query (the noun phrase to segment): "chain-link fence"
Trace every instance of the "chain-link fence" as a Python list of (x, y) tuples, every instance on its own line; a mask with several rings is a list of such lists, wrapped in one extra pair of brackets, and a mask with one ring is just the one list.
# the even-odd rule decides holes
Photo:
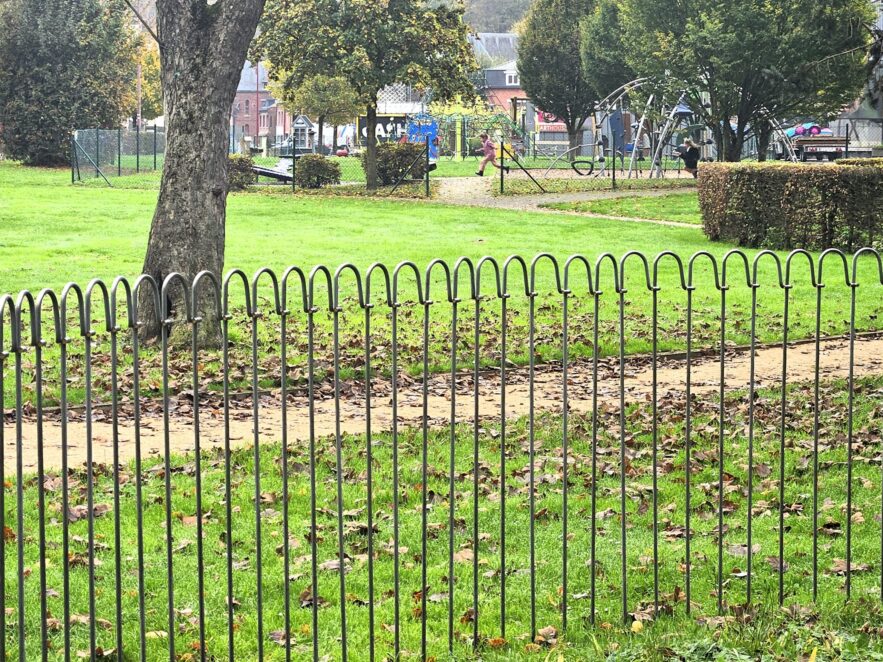
[(72, 180), (87, 183), (95, 180), (103, 185), (109, 184), (112, 179), (138, 180), (150, 185), (158, 184), (163, 165), (166, 146), (166, 129), (154, 125), (146, 128), (136, 127), (132, 129), (79, 129), (74, 131), (71, 142), (71, 160)]

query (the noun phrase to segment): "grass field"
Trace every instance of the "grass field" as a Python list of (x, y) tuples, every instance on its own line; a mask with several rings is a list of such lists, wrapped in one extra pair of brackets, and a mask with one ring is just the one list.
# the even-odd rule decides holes
[(694, 192), (688, 193), (676, 193), (655, 197), (631, 197), (625, 196), (616, 198), (572, 203), (552, 203), (543, 206), (551, 209), (623, 217), (627, 217), (687, 223), (701, 225), (702, 221), (698, 203), (698, 195)]
[[(455, 578), (452, 608), (456, 659), (471, 659), (473, 573), (477, 567), (481, 659), (486, 660), (832, 660), (870, 660), (883, 658), (881, 635), (879, 400), (883, 379), (861, 380), (856, 401), (851, 511), (847, 511), (846, 448), (838, 441), (846, 410), (845, 383), (823, 383), (818, 503), (812, 499), (812, 390), (806, 386), (790, 388), (785, 457), (779, 455), (779, 391), (758, 393), (752, 483), (753, 607), (746, 606), (748, 501), (747, 395), (728, 393), (724, 467), (724, 538), (717, 538), (718, 461), (717, 406), (713, 396), (694, 402), (690, 511), (691, 614), (686, 614), (686, 522), (683, 400), (671, 399), (660, 407), (658, 492), (660, 617), (653, 619), (652, 421), (649, 402), (632, 405), (627, 414), (626, 547), (628, 621), (623, 624), (621, 606), (621, 493), (617, 412), (599, 414), (597, 505), (597, 627), (590, 627), (591, 416), (573, 415), (569, 423), (568, 631), (562, 629), (563, 462), (560, 417), (545, 415), (536, 418), (536, 624), (547, 640), (535, 646), (530, 640), (529, 421), (509, 422), (503, 447), (498, 424), (482, 425), (478, 439), (479, 507), (473, 511), (473, 437), (470, 425), (456, 427), (453, 500), (448, 479), (451, 443), (448, 431), (430, 431), (427, 442), (426, 555), (422, 553), (423, 444), (420, 429), (404, 429), (398, 437), (400, 625), (403, 659), (419, 659), (422, 589), (427, 594), (428, 654), (446, 660), (450, 576)], [(264, 595), (263, 643), (267, 660), (284, 659), (278, 641), (292, 640), (294, 660), (308, 659), (311, 649), (310, 450), (302, 444), (288, 448), (291, 630), (284, 632), (283, 498), (280, 445), (266, 437), (256, 465), (252, 448), (232, 453), (231, 538), (227, 538), (224, 456), (207, 452), (201, 464), (207, 654), (226, 660), (226, 553), (232, 544), (237, 659), (257, 659), (257, 568), (261, 569)], [(129, 466), (121, 471), (121, 511), (112, 509), (113, 475), (109, 467), (96, 466), (96, 503), (103, 514), (95, 520), (97, 643), (105, 649), (115, 648), (115, 625), (122, 624), (125, 659), (136, 659), (139, 642), (138, 577), (144, 574), (147, 659), (162, 659), (168, 644), (165, 545), (173, 546), (175, 633), (179, 660), (193, 660), (198, 649), (198, 565), (194, 457), (171, 460), (171, 502), (165, 500), (165, 472), (159, 459), (146, 459), (140, 480)], [(368, 537), (372, 530), (377, 659), (391, 655), (394, 620), (393, 438), (379, 433), (371, 439), (373, 519), (369, 526), (365, 436), (343, 436), (339, 467), (333, 438), (319, 439), (316, 448), (317, 555), (320, 655), (340, 660), (341, 605), (337, 549), (342, 543), (346, 569), (344, 599), (351, 660), (367, 660), (369, 600)], [(46, 544), (38, 538), (37, 484), (25, 482), (24, 558), (27, 659), (38, 658), (40, 549), (46, 553), (53, 659), (63, 647), (61, 485), (53, 473), (46, 484)], [(74, 651), (88, 651), (88, 570), (87, 521), (71, 522), (71, 610), (77, 624), (69, 629)], [(15, 493), (6, 491), (7, 639), (12, 650), (19, 613), (15, 600), (17, 551)], [(844, 604), (845, 531), (852, 515), (852, 603)], [(85, 504), (83, 470), (70, 474), (70, 506), (75, 512)], [(812, 599), (814, 508), (818, 508), (818, 601)], [(779, 463), (785, 461), (785, 528), (778, 529)], [(122, 576), (122, 622), (115, 617), (114, 570), (119, 562)], [(783, 537), (784, 610), (777, 606), (780, 532)], [(263, 548), (257, 555), (254, 490), (259, 491)], [(500, 632), (501, 576), (506, 576), (506, 635)], [(140, 484), (145, 538), (138, 540), (136, 486)], [(722, 569), (724, 612), (718, 615), (716, 593), (718, 568)], [(449, 575), (449, 522), (453, 521), (454, 575)], [(501, 492), (505, 492), (506, 542), (500, 537)], [(472, 532), (477, 513), (480, 543), (476, 549)], [(117, 515), (120, 523), (120, 548), (113, 542)], [(170, 544), (163, 529), (166, 516), (172, 520)], [(343, 477), (342, 502), (337, 501), (337, 477)], [(507, 459), (505, 478), (499, 471), (502, 451)], [(343, 514), (343, 539), (338, 535), (338, 511)], [(143, 545), (144, 566), (138, 564), (139, 543)]]
[[(724, 552), (725, 615), (716, 612), (718, 466), (715, 399), (695, 403), (692, 524), (693, 614), (685, 615), (684, 421), (679, 400), (663, 404), (660, 422), (660, 584), (666, 616), (646, 622), (652, 592), (651, 445), (648, 403), (633, 403), (627, 419), (627, 604), (643, 625), (622, 624), (619, 611), (620, 485), (618, 416), (599, 415), (598, 542), (598, 627), (588, 627), (591, 417), (573, 415), (570, 422), (569, 630), (561, 632), (562, 453), (560, 417), (544, 415), (537, 419), (536, 567), (538, 628), (555, 627), (556, 642), (532, 646), (529, 637), (528, 500), (524, 480), (528, 465), (528, 420), (510, 421), (503, 449), (498, 425), (486, 424), (479, 436), (479, 545), (472, 540), (472, 429), (455, 429), (454, 545), (457, 552), (453, 609), (457, 659), (469, 659), (473, 560), (479, 564), (481, 659), (594, 660), (883, 660), (880, 626), (880, 396), (883, 378), (861, 382), (856, 394), (853, 481), (854, 602), (844, 606), (842, 593), (846, 519), (845, 384), (826, 384), (823, 390), (820, 495), (819, 602), (812, 604), (811, 392), (795, 385), (788, 397), (785, 456), (779, 455), (777, 391), (760, 394), (754, 462), (754, 585), (758, 608), (744, 609), (748, 479), (744, 393), (728, 394), (725, 447), (726, 505)], [(245, 268), (355, 264), (412, 260), (422, 269), (433, 259), (548, 253), (561, 260), (578, 251), (593, 260), (603, 253), (675, 251), (684, 257), (704, 250), (719, 258), (733, 247), (709, 242), (695, 229), (533, 212), (469, 209), (424, 202), (305, 196), (275, 190), (231, 195), (227, 226), (227, 266)], [(223, 456), (208, 453), (202, 459), (203, 504), (208, 652), (225, 659), (226, 545), (233, 545), (237, 659), (254, 659), (257, 643), (256, 568), (264, 574), (266, 659), (281, 659), (282, 599), (283, 585), (291, 588), (293, 660), (310, 656), (310, 610), (300, 607), (311, 571), (309, 451), (302, 444), (290, 449), (291, 570), (283, 575), (280, 450), (278, 437), (268, 433), (255, 468), (252, 448), (235, 452), (232, 459), (232, 540), (228, 540)], [(0, 291), (40, 288), (140, 272), (156, 190), (70, 186), (68, 171), (34, 170), (0, 162)], [(95, 518), (99, 645), (112, 649), (116, 622), (113, 580), (119, 552), (125, 657), (135, 660), (138, 641), (137, 487), (143, 491), (147, 659), (162, 658), (168, 642), (164, 517), (171, 516), (175, 588), (175, 631), (181, 660), (194, 660), (198, 610), (194, 457), (172, 458), (171, 501), (165, 499), (164, 473), (157, 458), (146, 459), (141, 478), (124, 466), (120, 509)], [(400, 467), (393, 472), (391, 435), (373, 437), (376, 642), (381, 654), (390, 653), (393, 616), (392, 478), (400, 479), (401, 641), (411, 660), (419, 649), (421, 588), (429, 598), (430, 656), (446, 658), (449, 432), (432, 430), (428, 436), (428, 555), (422, 556), (422, 438), (420, 429), (404, 429), (398, 439)], [(368, 644), (366, 437), (346, 436), (341, 449), (343, 474), (338, 472), (333, 439), (320, 439), (316, 450), (319, 584), (321, 650), (335, 660), (339, 657), (339, 576), (335, 569), (338, 509), (345, 514), (346, 602), (351, 659), (364, 659)], [(24, 537), (17, 533), (14, 472), (7, 467), (5, 490), (7, 643), (16, 639), (18, 581), (24, 581), (28, 660), (38, 656), (40, 549), (45, 550), (53, 655), (62, 648), (60, 480), (45, 481), (47, 541), (39, 541), (37, 480), (25, 476)], [(608, 285), (599, 320), (593, 320), (592, 299), (580, 283), (570, 304), (571, 358), (591, 356), (594, 324), (601, 330), (600, 353), (618, 352), (617, 294)], [(685, 347), (685, 298), (673, 260), (659, 264), (660, 350)], [(70, 524), (73, 650), (88, 648), (86, 517)], [(559, 358), (561, 297), (548, 264), (537, 268), (537, 360)], [(693, 303), (694, 349), (717, 346), (720, 296), (705, 260), (698, 263)], [(637, 261), (629, 263), (625, 316), (627, 353), (648, 352), (650, 296)], [(783, 295), (772, 260), (761, 261), (757, 335), (762, 342), (781, 339)], [(792, 340), (813, 334), (816, 295), (802, 260), (792, 273), (790, 336)], [(353, 307), (354, 287), (347, 281), (345, 312), (341, 314), (344, 376), (357, 376), (364, 315)], [(858, 328), (877, 329), (881, 308), (876, 269), (864, 261), (859, 270)], [(402, 369), (420, 375), (421, 308), (404, 306), (400, 331)], [(727, 293), (728, 341), (747, 343), (751, 291), (741, 278)], [(430, 370), (449, 366), (451, 306), (431, 306)], [(824, 290), (822, 332), (836, 335), (846, 330), (850, 288), (832, 282)], [(509, 360), (528, 362), (526, 297), (510, 299)], [(498, 300), (484, 301), (480, 359), (486, 366), (499, 362)], [(500, 489), (506, 486), (507, 634), (500, 639)], [(237, 310), (230, 351), (233, 365), (250, 366), (250, 328)], [(303, 316), (293, 316), (289, 329), (289, 364), (303, 369), (306, 349)], [(372, 328), (379, 339), (375, 370), (388, 370), (389, 317), (379, 305)], [(71, 401), (83, 398), (83, 345), (80, 339), (71, 344)], [(161, 358), (153, 347), (144, 353), (144, 395), (157, 394)], [(107, 389), (107, 336), (100, 333), (93, 344), (97, 390)], [(260, 321), (260, 363), (273, 364), (277, 319)], [(331, 321), (318, 313), (317, 346), (325, 369), (329, 364)], [(114, 477), (107, 467), (97, 467), (96, 501), (111, 504)], [(220, 364), (216, 353), (203, 358), (204, 388), (219, 388)], [(83, 469), (71, 473), (70, 505), (84, 505)], [(787, 504), (784, 559), (777, 559), (779, 503)], [(57, 347), (45, 349), (47, 385), (57, 384)], [(780, 610), (775, 597), (779, 563), (785, 561), (785, 610)], [(469, 337), (471, 303), (461, 304), (461, 339)], [(785, 462), (785, 501), (779, 500), (778, 463)], [(254, 514), (255, 476), (261, 478), (260, 520)], [(260, 521), (265, 544), (259, 557), (254, 547), (256, 523)], [(16, 545), (24, 546), (24, 578), (18, 576)], [(467, 367), (473, 350), (468, 341), (458, 348)], [(279, 380), (269, 368), (260, 377), (265, 388)], [(247, 371), (234, 375), (233, 388), (248, 386)], [(343, 504), (336, 503), (337, 475), (343, 476)], [(34, 399), (34, 382), (24, 380), (25, 398)], [(686, 202), (672, 195), (672, 210), (684, 209)], [(501, 449), (506, 455), (507, 474), (500, 476)], [(183, 375), (176, 373), (172, 388), (183, 388)], [(122, 354), (123, 369), (131, 371), (131, 356)], [(25, 355), (25, 372), (33, 371), (32, 355)], [(113, 540), (118, 515), (121, 545)], [(420, 586), (425, 562), (429, 587)], [(47, 404), (58, 395), (47, 386)]]
[[(569, 193), (591, 191), (603, 191), (614, 190), (611, 177), (580, 177), (558, 178), (551, 176), (540, 180), (543, 187), (548, 193)], [(640, 190), (689, 189), (695, 188), (696, 182), (690, 178), (646, 179), (627, 179), (618, 177), (616, 181), (616, 189), (621, 191)], [(505, 181), (504, 190), (501, 195), (535, 195), (540, 192), (537, 186), (526, 177), (510, 178)], [(500, 195), (498, 186), (492, 189), (495, 195)]]
[[(252, 273), (266, 265), (281, 274), (289, 264), (301, 266), (353, 264), (363, 270), (376, 261), (392, 266), (409, 259), (421, 269), (438, 257), (452, 265), (462, 255), (475, 260), (487, 255), (502, 261), (514, 253), (530, 258), (545, 251), (562, 262), (573, 253), (583, 253), (592, 261), (606, 251), (618, 256), (637, 249), (651, 256), (668, 249), (686, 258), (699, 250), (720, 257), (733, 247), (707, 241), (700, 230), (549, 214), (459, 207), (421, 202), (295, 195), (276, 189), (229, 196), (226, 264)], [(110, 282), (115, 276), (139, 274), (157, 192), (148, 190), (98, 189), (69, 186), (65, 171), (30, 170), (6, 163), (0, 166), (0, 257), (7, 266), (0, 275), (0, 291), (61, 287), (70, 280), (84, 285), (96, 276)], [(685, 297), (673, 259), (659, 264), (659, 351), (683, 350), (686, 336)], [(546, 260), (537, 267), (537, 356), (540, 361), (560, 357), (561, 300), (554, 273)], [(697, 262), (694, 294), (694, 349), (713, 348), (718, 340), (720, 297), (706, 259)], [(627, 275), (626, 352), (649, 353), (651, 297), (638, 262), (633, 261)], [(764, 342), (781, 339), (783, 295), (772, 259), (759, 264), (757, 340)], [(797, 261), (794, 268), (789, 328), (792, 340), (814, 333), (816, 292), (810, 285), (805, 261)], [(583, 282), (572, 288), (570, 341), (572, 358), (592, 356), (593, 302)], [(735, 276), (727, 295), (728, 341), (748, 344), (751, 289)], [(823, 300), (822, 331), (827, 334), (845, 333), (850, 290), (830, 273)], [(441, 301), (431, 308), (430, 366), (435, 370), (448, 366), (451, 306)], [(519, 364), (529, 361), (527, 300), (516, 292), (510, 303), (509, 359)], [(419, 309), (406, 306), (401, 327), (401, 366), (412, 373), (421, 369)], [(618, 352), (617, 296), (610, 286), (601, 300), (600, 353)], [(343, 279), (342, 346), (359, 348), (364, 316), (353, 308), (353, 281)], [(498, 363), (499, 301), (483, 304), (482, 363)], [(865, 288), (858, 297), (857, 329), (876, 330), (883, 304), (872, 288)], [(291, 319), (288, 339), (291, 363), (303, 365), (307, 353), (302, 315)], [(324, 307), (317, 317), (317, 351), (327, 359), (331, 350), (330, 320)], [(249, 325), (237, 315), (231, 336), (240, 342), (232, 351), (248, 354)], [(272, 322), (261, 321), (261, 354), (278, 344)], [(390, 316), (376, 313), (374, 324), (378, 337), (390, 337)], [(473, 305), (460, 305), (461, 334), (470, 332)], [(413, 301), (416, 290), (412, 277), (403, 277), (401, 299)], [(346, 370), (359, 370), (358, 351), (346, 351), (342, 360)], [(869, 285), (876, 280), (872, 263), (864, 261), (859, 279)], [(219, 389), (218, 362), (212, 362), (205, 376)], [(143, 358), (148, 369), (159, 369), (159, 355), (148, 351)], [(97, 336), (95, 353), (107, 353), (107, 335)], [(493, 292), (489, 270), (484, 272), (484, 292)], [(33, 384), (24, 384), (26, 398), (33, 398)], [(46, 356), (50, 364), (57, 359), (52, 346)], [(79, 382), (70, 396), (82, 398)], [(442, 292), (442, 282), (436, 281), (432, 290)], [(120, 358), (128, 369), (130, 354)], [(267, 287), (259, 291), (268, 301)], [(53, 403), (58, 393), (46, 394)], [(94, 319), (102, 319), (97, 306)]]

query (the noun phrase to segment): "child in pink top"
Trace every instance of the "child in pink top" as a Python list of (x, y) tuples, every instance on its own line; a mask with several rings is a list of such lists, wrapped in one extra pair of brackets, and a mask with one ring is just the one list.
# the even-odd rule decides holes
[(508, 166), (502, 166), (497, 163), (495, 146), (493, 142), (489, 137), (487, 133), (481, 133), (480, 137), (482, 145), (482, 150), (484, 157), (481, 162), (479, 169), (476, 173), (477, 176), (484, 176), (484, 172), (485, 168), (488, 164), (492, 164), (496, 168), (502, 168), (507, 174), (510, 170)]

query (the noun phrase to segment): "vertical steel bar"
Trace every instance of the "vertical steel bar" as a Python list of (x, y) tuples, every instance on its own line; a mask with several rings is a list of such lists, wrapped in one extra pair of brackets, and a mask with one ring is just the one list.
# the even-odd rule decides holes
[[(428, 586), (427, 570), (428, 508), (428, 426), (429, 412), (428, 408), (429, 354), (429, 319), (430, 303), (428, 299), (424, 304), (423, 335), (423, 342), (422, 351), (423, 355), (422, 414), (422, 452), (421, 485), (421, 583), (420, 591), (421, 605), (421, 659), (427, 659), (427, 598), (426, 593)], [(427, 149), (429, 140), (427, 135)]]
[(367, 549), (369, 632), (369, 662), (374, 662), (375, 656), (375, 646), (374, 565), (374, 542), (373, 465), (373, 444), (371, 418), (372, 399), (371, 334), (371, 310), (373, 306), (370, 301), (366, 300), (365, 313), (365, 390), (366, 434), (366, 460), (367, 466), (366, 481), (367, 497), (366, 501), (368, 530), (367, 539)]
[(111, 321), (110, 341), (111, 363), (111, 401), (113, 456), (113, 483), (114, 517), (115, 605), (115, 619), (116, 649), (121, 659), (125, 659), (123, 644), (122, 575), (122, 545), (120, 511), (121, 502), (120, 497), (119, 425), (118, 344), (118, 334), (120, 330), (115, 319)]
[[(233, 510), (232, 501), (232, 463), (230, 417), (230, 366), (229, 357), (230, 337), (229, 330), (230, 314), (224, 314), (222, 321), (222, 359), (224, 412), (225, 502), (225, 535), (227, 602), (227, 653), (229, 662), (233, 662), (235, 658), (235, 642), (234, 638), (235, 618), (234, 612), (235, 604), (233, 574), (233, 550), (232, 527)], [(227, 300), (223, 305), (227, 307)], [(225, 291), (225, 300), (228, 295)]]
[(281, 465), (283, 513), (282, 530), (283, 540), (282, 544), (283, 556), (283, 610), (285, 641), (285, 662), (291, 662), (291, 635), (290, 575), (290, 548), (289, 499), (288, 434), (288, 389), (287, 322), (289, 312), (283, 300), (283, 309), (280, 316), (280, 364), (281, 368), (280, 381), (281, 415)]
[(725, 424), (725, 392), (726, 384), (725, 380), (726, 318), (726, 299), (727, 287), (725, 282), (721, 290), (719, 369), (719, 424), (718, 447), (718, 536), (717, 581), (717, 606), (719, 616), (723, 611), (723, 560), (724, 526), (723, 516), (724, 502), (724, 446)]
[[(620, 285), (619, 300), (619, 403), (620, 407), (619, 416), (620, 438), (620, 527), (621, 601), (623, 622), (628, 622), (627, 567), (627, 537), (626, 488), (626, 425), (625, 374), (625, 292), (624, 283)], [(614, 171), (615, 169), (615, 153), (614, 155)]]
[(686, 398), (685, 421), (685, 565), (686, 569), (685, 586), (686, 608), (687, 615), (691, 613), (691, 534), (691, 477), (692, 472), (691, 453), (692, 428), (692, 308), (694, 287), (691, 282), (687, 289), (687, 333), (686, 340)]
[(478, 292), (479, 284), (476, 279), (476, 289), (474, 303), (474, 354), (473, 377), (474, 399), (473, 426), (473, 502), (472, 506), (473, 522), (473, 556), (472, 560), (473, 590), (473, 649), (477, 648), (479, 644), (479, 550), (480, 543), (479, 532), (479, 429), (480, 413), (479, 409), (480, 397), (479, 391), (480, 373), (480, 326), (481, 304)]
[(198, 331), (200, 318), (194, 315), (191, 338), (192, 378), (193, 403), (192, 407), (194, 440), (195, 484), (196, 525), (197, 565), (197, 580), (199, 631), (199, 659), (205, 662), (206, 658), (206, 627), (204, 548), (203, 533), (203, 515), (201, 449), (200, 416), (200, 399), (198, 343)]
[[(137, 566), (138, 588), (139, 618), (139, 660), (146, 660), (146, 605), (144, 543), (143, 510), (143, 491), (141, 449), (141, 409), (140, 386), (140, 359), (139, 330), (140, 324), (136, 323), (132, 331), (132, 344), (133, 356), (132, 360), (133, 382), (132, 386), (133, 396), (135, 470), (136, 514), (137, 536)], [(61, 382), (64, 383), (64, 375)]]
[(319, 658), (318, 637), (318, 582), (317, 543), (318, 529), (317, 525), (316, 482), (316, 441), (315, 418), (315, 324), (314, 320), (315, 308), (311, 299), (309, 303), (308, 320), (308, 392), (309, 414), (309, 462), (310, 484), (310, 511), (311, 579), (311, 600), (313, 660), (317, 662)]
[(507, 353), (508, 318), (507, 302), (509, 295), (504, 292), (501, 302), (501, 357), (500, 424), (500, 510), (501, 514), (500, 527), (500, 622), (501, 638), (505, 639), (506, 635), (506, 493), (506, 391), (507, 377), (506, 373)]
[(398, 417), (398, 309), (400, 305), (396, 299), (392, 307), (391, 339), (392, 351), (392, 369), (391, 380), (393, 444), (393, 491), (392, 508), (393, 512), (394, 602), (394, 655), (397, 660), (401, 651), (400, 642), (400, 542), (399, 519), (399, 440)]
[(569, 343), (568, 306), (570, 291), (566, 289), (562, 294), (562, 421), (562, 453), (563, 457), (562, 478), (563, 487), (562, 498), (562, 630), (567, 630), (568, 602), (568, 465), (569, 455), (568, 438), (569, 406), (568, 391)]
[(262, 527), (261, 522), (261, 470), (259, 418), (260, 414), (259, 400), (260, 396), (259, 386), (258, 333), (258, 321), (262, 315), (257, 309), (257, 299), (251, 303), (254, 307), (251, 325), (252, 329), (252, 400), (253, 434), (254, 488), (254, 495), (256, 574), (256, 598), (257, 620), (256, 624), (257, 646), (257, 658), (262, 661), (264, 657), (263, 613)]
[(530, 641), (534, 640), (536, 636), (536, 552), (535, 517), (536, 513), (535, 494), (535, 334), (535, 302), (536, 294), (532, 287), (528, 296), (529, 300), (529, 444), (529, 540), (530, 572)]
[[(37, 461), (38, 483), (38, 509), (39, 513), (38, 530), (39, 558), (40, 608), (41, 660), (46, 661), (48, 654), (48, 634), (47, 619), (49, 615), (47, 603), (47, 569), (45, 516), (46, 512), (45, 497), (44, 441), (43, 418), (43, 396), (42, 349), (45, 344), (41, 337), (34, 342), (35, 350), (36, 413), (37, 419)], [(42, 328), (38, 331), (42, 335)], [(0, 446), (1, 453), (4, 447)]]
[(153, 171), (157, 170), (157, 127), (154, 123), (153, 130)]
[[(346, 586), (345, 580), (346, 570), (345, 564), (343, 512), (344, 508), (343, 493), (343, 474), (340, 395), (340, 358), (339, 325), (340, 307), (335, 303), (333, 315), (333, 376), (335, 419), (336, 488), (337, 513), (338, 563), (340, 609), (341, 658), (344, 662), (348, 659), (347, 638)], [(336, 291), (334, 296), (335, 302), (340, 298)]]
[(593, 294), (594, 302), (593, 322), (592, 369), (592, 425), (591, 488), (591, 509), (590, 556), (591, 560), (590, 593), (590, 621), (594, 626), (596, 617), (596, 586), (597, 564), (596, 548), (597, 538), (597, 471), (598, 419), (598, 383), (600, 291)]
[(784, 603), (784, 543), (785, 481), (785, 456), (786, 450), (785, 439), (787, 427), (787, 385), (789, 321), (790, 295), (790, 284), (786, 283), (784, 290), (782, 364), (782, 377), (780, 411), (779, 466), (779, 502), (778, 525), (778, 596), (779, 606)]
[(654, 617), (658, 616), (659, 608), (659, 548), (658, 541), (659, 531), (658, 508), (658, 296), (659, 288), (654, 284), (652, 291), (652, 391), (652, 459), (653, 465), (652, 478), (653, 498), (652, 502), (653, 560), (654, 610)]
[(856, 328), (855, 324), (856, 312), (856, 291), (858, 286), (857, 282), (850, 282), (850, 290), (849, 363), (849, 373), (847, 451), (847, 502), (846, 523), (847, 527), (846, 542), (846, 597), (848, 601), (851, 597), (852, 545), (853, 491), (852, 489), (854, 433), (855, 367), (855, 350)]
[(754, 466), (754, 432), (756, 389), (755, 381), (756, 371), (756, 333), (757, 311), (757, 283), (752, 284), (750, 347), (749, 357), (749, 406), (748, 421), (749, 425), (748, 438), (748, 463), (747, 554), (746, 603), (752, 605), (753, 551), (753, 488)]
[[(69, 338), (65, 335), (60, 346), (60, 398), (61, 420), (61, 466), (62, 488), (62, 550), (63, 616), (65, 625), (70, 623), (71, 610), (70, 605), (70, 570), (69, 499), (68, 434), (68, 370), (67, 366)], [(70, 662), (71, 656), (71, 635), (69, 627), (64, 627), (64, 662)], [(0, 568), (5, 568), (5, 554), (3, 542), (0, 540)], [(0, 611), (0, 618), (5, 618), (5, 611)], [(5, 517), (5, 510), (1, 507), (2, 517)], [(0, 394), (2, 394), (2, 384), (0, 384)], [(0, 637), (4, 642), (5, 647), (5, 637)]]
[(448, 571), (447, 575), (448, 593), (448, 648), (449, 654), (453, 655), (454, 628), (454, 605), (455, 571), (454, 561), (456, 497), (455, 486), (456, 415), (457, 387), (457, 354), (458, 336), (457, 331), (459, 299), (455, 298), (452, 304), (451, 343), (451, 386), (450, 397), (451, 403), (450, 420), (449, 463), (448, 473), (449, 483), (448, 500), (449, 504), (448, 523)]
[[(23, 420), (23, 378), (22, 355), (24, 350), (20, 341), (13, 348), (15, 355), (16, 443), (16, 507), (17, 583), (18, 594), (17, 617), (18, 659), (22, 662), (26, 662), (26, 638), (25, 598), (24, 519)], [(94, 602), (90, 602), (90, 615), (94, 614)], [(90, 599), (94, 599), (94, 591), (90, 589)], [(90, 508), (90, 523), (91, 521), (91, 506)], [(0, 488), (5, 489), (5, 485)]]
[(90, 654), (94, 655), (96, 647), (96, 606), (95, 560), (94, 493), (93, 427), (92, 360), (92, 348), (93, 332), (88, 322), (91, 313), (87, 306), (86, 314), (87, 328), (84, 337), (85, 344), (84, 352), (85, 405), (87, 481), (88, 547), (87, 554), (88, 560), (89, 588), (88, 592), (89, 600), (89, 634)]
[(121, 156), (122, 150), (121, 131), (122, 131), (121, 127), (118, 127), (117, 132), (117, 156), (118, 176), (121, 176)]
[(812, 571), (813, 601), (818, 600), (818, 523), (819, 507), (818, 500), (819, 478), (819, 450), (820, 428), (820, 376), (822, 293), (823, 286), (820, 281), (817, 286), (816, 291), (815, 346), (814, 367), (813, 428), (813, 509), (812, 521), (813, 539), (812, 561), (813, 567)]
[(169, 337), (172, 323), (172, 319), (163, 319), (161, 323), (162, 387), (163, 409), (164, 457), (164, 477), (165, 497), (164, 501), (166, 570), (168, 617), (168, 644), (169, 662), (175, 662), (175, 617), (173, 551), (173, 517), (171, 479), (171, 462), (169, 373)]

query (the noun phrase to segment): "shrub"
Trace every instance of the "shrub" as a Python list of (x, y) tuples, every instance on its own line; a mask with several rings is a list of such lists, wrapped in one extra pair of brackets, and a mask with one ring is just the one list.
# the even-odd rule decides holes
[(876, 157), (878, 158), (858, 158), (840, 159), (836, 161), (837, 165), (846, 166), (856, 166), (879, 167), (883, 167), (883, 158)]
[(318, 189), (326, 186), (340, 184), (341, 178), (341, 169), (339, 163), (318, 154), (301, 156), (297, 161), (295, 168), (295, 185), (302, 188), (311, 189)]
[(243, 190), (256, 181), (256, 176), (252, 169), (254, 163), (251, 156), (235, 154), (228, 157), (228, 190), (233, 191), (238, 191)]
[[(424, 148), (422, 144), (402, 143), (382, 143), (377, 146), (377, 172), (378, 180), (381, 185), (392, 185), (399, 181), (413, 163), (414, 164), (409, 173), (411, 179), (422, 179), (425, 174), (425, 160), (417, 160)], [(361, 156), (363, 168), (366, 166), (367, 152), (363, 152)]]
[(883, 232), (883, 167), (858, 164), (815, 166), (772, 163), (735, 164), (718, 163), (707, 165), (700, 170), (698, 189), (705, 233), (711, 240), (723, 240), (749, 247), (763, 247), (788, 250), (798, 248), (817, 250), (833, 247), (851, 250), (875, 244)]

